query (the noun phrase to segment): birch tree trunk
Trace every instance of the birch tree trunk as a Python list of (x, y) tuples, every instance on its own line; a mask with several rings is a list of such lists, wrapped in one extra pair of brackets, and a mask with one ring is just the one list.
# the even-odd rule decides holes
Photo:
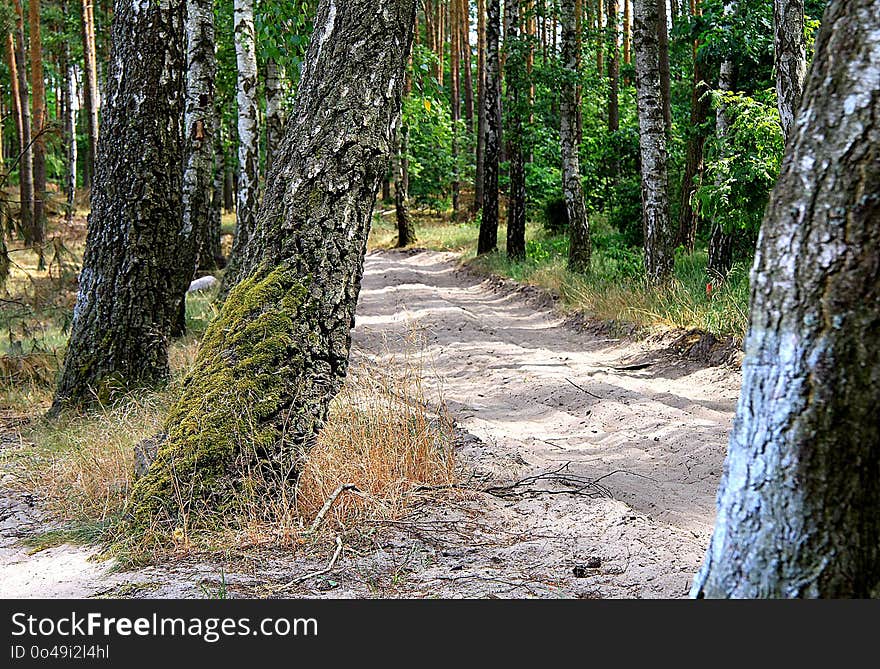
[(802, 93), (807, 70), (805, 31), (804, 0), (774, 0), (774, 62), (776, 73), (776, 86), (780, 116), (783, 134), (786, 138), (790, 136)]
[(183, 28), (184, 0), (117, 0), (115, 4), (107, 97), (98, 150), (86, 247), (69, 342), (52, 414), (66, 406), (105, 402), (130, 389), (162, 383), (168, 376), (167, 339), (177, 317), (182, 212), (182, 144), (184, 47)]
[(215, 74), (214, 9), (212, 0), (186, 0), (186, 84), (184, 130), (184, 165), (182, 198), (183, 210), (183, 222), (179, 241), (180, 263), (176, 288), (179, 298), (178, 320), (171, 333), (179, 336), (185, 332), (185, 315), (186, 293), (199, 265), (199, 249), (210, 223), (213, 180), (213, 140), (216, 130), (214, 100)]
[(528, 118), (528, 79), (526, 71), (526, 50), (523, 43), (521, 28), (523, 4), (521, 0), (509, 0), (509, 24), (508, 33), (505, 37), (505, 49), (508, 53), (507, 62), (507, 98), (506, 105), (510, 190), (508, 202), (507, 241), (506, 252), (509, 259), (516, 261), (525, 260), (526, 194), (524, 139), (524, 120)]
[[(390, 156), (393, 130), (397, 126), (417, 0), (321, 0), (293, 111), (242, 266), (243, 280), (234, 287), (205, 336), (195, 363), (166, 422), (167, 435), (149, 471), (134, 487), (129, 510), (136, 525), (151, 526), (177, 522), (178, 513), (192, 514), (204, 506), (220, 506), (252, 465), (283, 478), (295, 477), (300, 459), (309, 449), (346, 374), (352, 325), (373, 205)], [(174, 491), (178, 485), (189, 493), (180, 505)]]
[(560, 89), (560, 127), (563, 192), (568, 219), (570, 241), (568, 266), (572, 271), (583, 272), (589, 269), (591, 254), (591, 240), (582, 187), (579, 160), (579, 145), (577, 135), (577, 113), (580, 103), (578, 96), (578, 45), (576, 7), (575, 0), (563, 0), (560, 5), (561, 37), (561, 54), (563, 73)]
[(485, 154), (486, 132), (488, 117), (488, 106), (486, 96), (486, 0), (477, 0), (477, 61), (477, 79), (478, 91), (477, 126), (476, 159), (473, 213), (483, 210), (484, 200), (485, 170)]
[(224, 276), (222, 292), (226, 294), (242, 277), (242, 263), (255, 226), (255, 219), (259, 195), (259, 164), (258, 85), (253, 0), (234, 0), (234, 22), (237, 71), (238, 139), (238, 178), (236, 202), (236, 228), (230, 260)]
[(278, 149), (283, 138), (284, 115), (283, 98), (284, 100), (283, 78), (284, 74), (281, 68), (274, 59), (269, 58), (266, 63), (266, 80), (265, 84), (266, 98), (266, 175), (270, 172), (275, 163)]
[[(65, 43), (63, 48), (64, 60), (64, 80), (67, 102), (64, 120), (64, 144), (66, 152), (66, 189), (65, 221), (70, 224), (76, 207), (78, 150), (77, 139), (77, 119), (79, 107), (79, 103), (76, 70), (75, 64), (71, 56), (69, 43)], [(65, 14), (68, 7), (66, 1), (64, 6)]]
[(483, 207), (478, 242), (478, 254), (489, 253), (497, 249), (497, 241), (499, 206), (499, 168), (501, 144), (501, 115), (500, 111), (501, 89), (499, 50), (501, 15), (500, 0), (487, 0), (486, 31), (486, 57), (485, 105), (486, 123), (483, 174)]
[(822, 22), (815, 58), (796, 127), (765, 216), (752, 275), (751, 318), (743, 367), (743, 385), (719, 494), (715, 529), (706, 558), (690, 592), (697, 597), (879, 597), (880, 591), (880, 423), (876, 418), (880, 397), (880, 225), (880, 40), (880, 15), (873, 0), (832, 0)]
[(99, 105), (96, 56), (96, 48), (93, 4), (93, 0), (81, 0), (83, 56), (84, 62), (83, 83), (85, 107), (87, 116), (88, 136), (88, 149), (84, 173), (86, 177), (83, 184), (90, 189), (95, 170), (95, 162), (97, 155), (97, 144), (99, 133)]
[(673, 271), (674, 258), (670, 225), (667, 174), (667, 135), (661, 88), (657, 0), (633, 0), (633, 38), (636, 66), (637, 107), (639, 123), (641, 166), (641, 179), (646, 276), (651, 283), (659, 283), (667, 279)]

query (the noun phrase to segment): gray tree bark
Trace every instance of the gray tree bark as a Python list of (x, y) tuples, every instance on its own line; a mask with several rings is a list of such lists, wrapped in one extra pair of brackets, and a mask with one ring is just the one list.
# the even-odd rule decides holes
[[(341, 386), (347, 371), (350, 337), (372, 211), (381, 181), (387, 170), (394, 130), (399, 122), (401, 99), (415, 16), (416, 0), (321, 0), (293, 110), (242, 266), (243, 280), (232, 290), (204, 337), (199, 354), (166, 421), (167, 438), (159, 447), (155, 462), (133, 491), (130, 508), (133, 522), (148, 525), (176, 522), (177, 515), (222, 503), (251, 464), (284, 477), (293, 476), (325, 419), (330, 401)], [(174, 494), (177, 485), (189, 492), (181, 505)]]
[(584, 201), (579, 162), (578, 124), (577, 119), (580, 102), (578, 94), (578, 45), (576, 7), (575, 0), (563, 0), (560, 6), (561, 44), (561, 57), (564, 70), (560, 90), (560, 127), (563, 192), (568, 217), (570, 242), (568, 266), (572, 271), (585, 272), (590, 268), (591, 244), (589, 225)]
[(709, 550), (691, 591), (695, 597), (880, 597), (880, 423), (876, 417), (880, 396), (880, 200), (880, 32), (880, 15), (873, 0), (833, 0), (827, 9), (817, 41), (816, 55), (796, 127), (762, 225), (752, 277), (751, 319), (743, 368), (743, 385), (718, 498), (718, 514)]
[(485, 127), (485, 142), (483, 158), (483, 207), (478, 242), (478, 254), (490, 253), (497, 249), (497, 242), (499, 207), (499, 167), (501, 147), (501, 88), (499, 50), (501, 15), (500, 0), (487, 0), (486, 31), (486, 80), (484, 85), (486, 122)]
[(402, 123), (398, 133), (397, 149), (395, 153), (395, 212), (398, 232), (397, 247), (402, 248), (416, 242), (416, 236), (414, 223), (408, 209), (409, 189), (409, 172), (408, 147), (409, 129), (407, 123)]
[(185, 331), (185, 307), (187, 290), (198, 268), (200, 247), (210, 223), (213, 180), (213, 140), (216, 133), (214, 99), (215, 76), (214, 9), (212, 0), (186, 0), (186, 84), (184, 130), (184, 165), (182, 198), (183, 206), (183, 222), (179, 240), (180, 264), (176, 288), (179, 300), (178, 319), (171, 334), (182, 335)]
[(795, 119), (795, 113), (798, 109), (807, 72), (804, 6), (804, 0), (774, 0), (774, 61), (776, 73), (776, 86), (781, 123), (784, 136), (789, 138)]
[(641, 175), (646, 276), (651, 283), (661, 283), (672, 274), (674, 261), (672, 231), (670, 227), (667, 164), (667, 135), (663, 99), (661, 92), (660, 53), (658, 35), (658, 0), (635, 0), (633, 4), (633, 22), (637, 99), (640, 136)]
[(483, 210), (484, 201), (486, 128), (488, 119), (488, 107), (486, 97), (486, 47), (485, 43), (486, 27), (486, 15), (485, 0), (477, 0), (477, 14), (478, 22), (477, 33), (478, 37), (477, 54), (477, 91), (478, 95), (477, 114), (476, 160), (475, 173), (473, 213)]
[[(66, 91), (66, 104), (64, 112), (64, 143), (66, 155), (65, 186), (66, 195), (65, 218), (66, 223), (71, 223), (76, 206), (77, 178), (78, 149), (76, 132), (79, 107), (76, 67), (72, 57), (69, 43), (65, 42), (63, 49), (63, 61), (64, 83)], [(62, 7), (65, 15), (69, 7), (66, 1)]]
[(238, 178), (236, 200), (236, 228), (230, 260), (223, 279), (222, 293), (226, 294), (243, 276), (242, 265), (254, 228), (259, 196), (259, 123), (257, 67), (253, 0), (234, 0), (234, 22), (237, 71), (238, 139)]
[(99, 141), (86, 247), (69, 343), (52, 411), (56, 413), (66, 405), (108, 401), (130, 389), (158, 384), (168, 377), (167, 339), (177, 316), (182, 212), (182, 141), (184, 53), (183, 42), (183, 0), (115, 0), (109, 79), (104, 116)]

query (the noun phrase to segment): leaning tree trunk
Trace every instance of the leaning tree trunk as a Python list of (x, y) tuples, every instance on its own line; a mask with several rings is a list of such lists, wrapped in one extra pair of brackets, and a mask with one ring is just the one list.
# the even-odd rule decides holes
[(789, 137), (794, 123), (794, 116), (800, 102), (807, 69), (806, 54), (804, 0), (774, 0), (774, 61), (776, 72), (776, 86), (781, 123), (784, 137)]
[(637, 107), (640, 133), (641, 177), (646, 276), (651, 283), (659, 283), (667, 279), (674, 269), (673, 238), (670, 227), (667, 173), (667, 129), (665, 120), (661, 81), (658, 36), (658, 0), (635, 0), (633, 4), (634, 24), (633, 28), (636, 69)]
[[(134, 525), (155, 525), (228, 500), (227, 494), (253, 465), (286, 478), (296, 474), (299, 459), (311, 445), (327, 414), (328, 405), (341, 386), (347, 370), (350, 337), (373, 206), (388, 165), (393, 131), (399, 121), (401, 98), (415, 15), (416, 0), (321, 0), (293, 111), (242, 267), (243, 280), (231, 291), (219, 314), (206, 333), (196, 361), (166, 422), (167, 434), (150, 469), (133, 490), (130, 508)], [(188, 492), (179, 505), (175, 493), (179, 488)]]
[(489, 253), (497, 249), (498, 218), (499, 212), (499, 169), (501, 142), (501, 118), (500, 107), (501, 87), (499, 53), (500, 27), (501, 16), (500, 9), (500, 0), (487, 0), (486, 33), (486, 80), (484, 85), (486, 122), (485, 127), (485, 143), (483, 157), (483, 203), (477, 250), (478, 254)]
[(507, 93), (506, 108), (508, 142), (510, 191), (508, 205), (507, 238), (507, 258), (516, 261), (524, 260), (526, 255), (525, 242), (526, 214), (526, 190), (524, 140), (524, 121), (528, 116), (528, 79), (526, 71), (526, 51), (523, 47), (520, 31), (522, 0), (515, 0), (508, 4), (510, 23), (505, 41), (507, 53), (506, 79), (507, 83)]
[(833, 0), (823, 19), (813, 68), (798, 118), (804, 119), (795, 132), (765, 216), (752, 275), (751, 320), (743, 369), (743, 386), (718, 499), (716, 526), (703, 567), (694, 582), (691, 594), (698, 597), (880, 597), (880, 422), (876, 419), (880, 395), (880, 225), (880, 68), (880, 18), (874, 0)]
[(100, 134), (85, 253), (67, 353), (53, 408), (55, 414), (65, 405), (103, 402), (134, 387), (155, 385), (168, 377), (167, 339), (177, 316), (180, 230), (182, 218), (182, 140), (184, 51), (183, 46), (183, 0), (155, 0), (145, 5), (136, 0), (116, 0), (112, 33), (112, 53), (104, 116)]
[(198, 267), (200, 246), (210, 224), (213, 180), (213, 138), (216, 133), (214, 99), (215, 73), (215, 57), (213, 0), (186, 0), (186, 84), (184, 130), (184, 164), (182, 197), (183, 207), (183, 223), (179, 240), (180, 265), (177, 273), (178, 317), (172, 331), (172, 335), (179, 336), (186, 331), (185, 318), (186, 293)]
[(259, 143), (256, 46), (254, 22), (254, 0), (234, 0), (234, 23), (237, 72), (238, 138), (238, 178), (236, 202), (236, 230), (229, 264), (224, 275), (222, 292), (226, 294), (243, 276), (242, 271), (244, 258), (254, 230), (258, 200), (259, 176)]
[(577, 33), (578, 21), (575, 10), (575, 0), (563, 0), (560, 8), (561, 30), (561, 57), (564, 70), (560, 87), (560, 128), (563, 192), (568, 220), (570, 241), (568, 263), (569, 269), (576, 272), (585, 272), (590, 268), (591, 246), (589, 223), (586, 212), (580, 172), (579, 159), (578, 124), (577, 120), (580, 103), (578, 93), (578, 49), (580, 42)]

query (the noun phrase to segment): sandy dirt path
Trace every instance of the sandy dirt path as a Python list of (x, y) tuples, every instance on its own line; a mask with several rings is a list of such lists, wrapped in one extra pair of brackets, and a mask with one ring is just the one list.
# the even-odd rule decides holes
[(611, 339), (573, 331), (553, 309), (537, 307), (516, 294), (460, 270), (454, 254), (375, 252), (368, 255), (354, 334), (352, 374), (371, 374), (376, 368), (388, 370), (404, 354), (422, 359), (431, 405), (445, 408), (460, 430), (459, 460), (478, 488), (501, 487), (535, 476), (501, 497), (480, 492), (438, 505), (423, 505), (397, 527), (392, 527), (370, 551), (347, 550), (331, 574), (277, 593), (271, 586), (323, 567), (327, 555), (292, 556), (286, 551), (263, 551), (208, 561), (191, 558), (136, 571), (111, 572), (112, 563), (88, 560), (94, 550), (64, 545), (31, 555), (16, 542), (42, 522), (22, 495), (4, 494), (0, 516), (0, 591), (7, 597), (73, 596), (202, 597), (216, 591), (221, 572), (229, 596), (388, 597), (684, 597), (707, 545), (714, 514), (714, 499), (740, 379), (733, 369), (688, 363), (642, 342)]

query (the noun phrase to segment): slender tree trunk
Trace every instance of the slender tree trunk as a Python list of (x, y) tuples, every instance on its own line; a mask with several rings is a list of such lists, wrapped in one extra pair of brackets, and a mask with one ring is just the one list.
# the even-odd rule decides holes
[(459, 136), (461, 113), (460, 64), (460, 42), (458, 31), (460, 25), (457, 13), (458, 7), (457, 0), (450, 3), (449, 31), (450, 41), (450, 87), (453, 173), (451, 186), (452, 194), (452, 210), (453, 221), (458, 219), (460, 207), (459, 146)]
[[(604, 58), (605, 50), (605, 39), (606, 37), (604, 29), (605, 25), (605, 8), (604, 6), (605, 0), (595, 0), (595, 6), (596, 12), (595, 16), (596, 24), (595, 28), (596, 40), (596, 65), (597, 71), (601, 77), (605, 70), (605, 62)], [(578, 8), (578, 16), (581, 16), (580, 8)]]
[(672, 243), (674, 239), (670, 229), (667, 172), (667, 134), (661, 90), (660, 63), (660, 52), (658, 34), (658, 0), (633, 0), (637, 101), (640, 141), (642, 199), (646, 276), (651, 283), (664, 282), (672, 274), (674, 259)]
[(510, 193), (508, 203), (507, 236), (507, 258), (516, 261), (525, 260), (526, 194), (524, 136), (524, 120), (528, 115), (528, 79), (526, 73), (526, 51), (523, 47), (521, 31), (523, 0), (509, 0), (508, 5), (510, 13), (509, 29), (505, 39), (505, 47), (508, 52), (507, 65), (507, 129), (510, 178)]
[(671, 134), (671, 87), (668, 24), (668, 14), (666, 0), (653, 0), (657, 3), (658, 13), (657, 26), (659, 61), (660, 87), (663, 116), (667, 134)]
[(473, 213), (483, 209), (484, 203), (486, 133), (488, 120), (488, 110), (486, 82), (486, 0), (477, 0), (478, 37), (478, 106), (476, 161)]
[(608, 20), (608, 28), (610, 36), (609, 45), (608, 71), (609, 87), (608, 114), (608, 128), (610, 132), (616, 132), (619, 128), (619, 38), (617, 21), (618, 17), (618, 0), (608, 0), (607, 12)]
[(224, 296), (242, 277), (241, 269), (244, 256), (255, 226), (255, 218), (259, 195), (259, 119), (255, 30), (254, 25), (254, 0), (234, 0), (234, 21), (237, 70), (238, 138), (238, 178), (236, 204), (236, 230), (230, 259), (223, 280), (222, 292)]
[(774, 0), (774, 61), (776, 73), (776, 86), (782, 129), (785, 137), (790, 136), (801, 97), (807, 71), (804, 6), (804, 0)]
[[(66, 173), (65, 177), (66, 189), (65, 221), (69, 224), (71, 222), (76, 208), (78, 148), (77, 143), (77, 118), (79, 106), (75, 63), (71, 57), (70, 44), (66, 41), (63, 47), (63, 68), (66, 105), (64, 112), (64, 144), (66, 155)], [(68, 0), (64, 0), (62, 11), (66, 15), (69, 8)]]
[[(631, 49), (631, 26), (632, 22), (631, 13), (631, 6), (632, 0), (623, 0), (623, 62), (628, 66), (632, 64)], [(624, 83), (628, 86), (631, 82), (628, 75), (624, 77)]]
[(213, 159), (213, 172), (212, 195), (208, 225), (201, 240), (199, 252), (199, 269), (205, 271), (212, 271), (225, 267), (225, 260), (222, 250), (221, 239), (224, 187), (226, 168), (224, 136), (220, 113), (215, 96), (214, 116)]
[(395, 210), (398, 233), (396, 247), (401, 248), (413, 244), (416, 240), (415, 226), (408, 210), (409, 186), (409, 171), (408, 148), (409, 129), (407, 123), (402, 123), (399, 132), (395, 163)]
[(273, 58), (269, 58), (266, 63), (266, 80), (265, 84), (266, 94), (266, 175), (274, 165), (278, 149), (282, 140), (284, 123), (283, 92), (283, 71)]
[[(691, 103), (690, 125), (686, 151), (686, 162), (682, 186), (679, 230), (676, 244), (683, 246), (689, 253), (694, 250), (696, 235), (701, 220), (693, 205), (693, 195), (704, 171), (704, 147), (706, 136), (705, 125), (709, 118), (711, 111), (710, 89), (706, 83), (702, 60), (698, 52), (699, 44), (695, 41), (692, 46), (693, 75)], [(699, 0), (691, 0), (691, 11), (694, 16), (699, 12)]]
[(486, 129), (485, 133), (483, 203), (478, 243), (478, 254), (490, 253), (497, 249), (497, 241), (499, 206), (499, 169), (501, 142), (501, 115), (500, 110), (501, 90), (499, 48), (501, 17), (500, 0), (487, 0), (486, 37), (486, 80), (484, 89), (486, 101)]
[[(326, 417), (329, 403), (341, 387), (347, 370), (351, 328), (360, 286), (366, 242), (375, 199), (390, 156), (394, 129), (397, 124), (417, 0), (321, 0), (293, 111), (243, 265), (243, 280), (233, 289), (204, 338), (195, 363), (166, 422), (168, 437), (160, 446), (155, 461), (133, 490), (129, 509), (136, 526), (175, 525), (180, 514), (191, 516), (204, 505), (219, 504), (253, 465), (284, 478), (292, 478)], [(181, 507), (174, 492), (179, 487), (189, 492)]]
[(226, 163), (224, 173), (224, 196), (223, 194), (224, 209), (225, 213), (230, 214), (235, 211), (235, 172), (228, 163)]
[(45, 208), (46, 186), (46, 148), (45, 141), (46, 111), (45, 107), (46, 97), (41, 33), (40, 0), (29, 0), (28, 7), (29, 29), (29, 44), (32, 114), (33, 166), (33, 185), (34, 191), (32, 227), (28, 240), (37, 248), (39, 259), (39, 267), (43, 268), (43, 244), (45, 240), (46, 215)]
[(814, 63), (798, 118), (803, 119), (790, 139), (782, 170), (766, 211), (752, 276), (751, 319), (743, 368), (743, 386), (719, 493), (715, 530), (705, 560), (691, 590), (693, 597), (785, 598), (796, 597), (880, 597), (880, 422), (876, 419), (880, 395), (880, 337), (877, 312), (880, 301), (880, 197), (880, 42), (880, 14), (873, 0), (832, 0), (821, 23)]
[(84, 181), (84, 186), (90, 189), (95, 171), (95, 162), (97, 154), (97, 144), (99, 133), (99, 104), (96, 53), (95, 26), (94, 19), (93, 0), (81, 0), (82, 22), (82, 34), (84, 62), (83, 83), (85, 108), (87, 117), (88, 145), (84, 173), (86, 177)]
[[(733, 246), (732, 233), (725, 231), (719, 223), (713, 222), (709, 241), (707, 273), (711, 281), (723, 282), (729, 273), (733, 262)], [(725, 140), (728, 133), (729, 123), (727, 112), (727, 104), (722, 101), (718, 106), (716, 112), (716, 136), (722, 151), (726, 151)], [(734, 63), (727, 54), (720, 65), (719, 74), (718, 89), (723, 92), (732, 91), (734, 86)], [(736, 0), (728, 0), (724, 5), (723, 11), (725, 16), (731, 16), (736, 9)]]
[(158, 384), (168, 377), (167, 339), (178, 315), (182, 208), (182, 141), (184, 48), (183, 29), (184, 0), (155, 0), (143, 5), (137, 0), (117, 0), (114, 15), (107, 101), (100, 137), (85, 253), (67, 353), (53, 408), (53, 414), (66, 405), (108, 401), (132, 388)]
[(32, 128), (28, 89), (26, 49), (24, 25), (24, 13), (20, 0), (14, 0), (16, 16), (16, 30), (14, 56), (14, 69), (17, 76), (18, 102), (19, 113), (21, 118), (19, 167), (20, 219), (21, 230), (28, 244), (32, 244), (35, 217), (34, 198)]
[(474, 92), (472, 68), (472, 59), (470, 37), (470, 17), (469, 0), (460, 0), (461, 21), (460, 26), (460, 46), (463, 57), (465, 104), (465, 116), (468, 132), (473, 134), (474, 128)]
[(216, 131), (214, 98), (215, 78), (214, 9), (212, 0), (186, 0), (186, 86), (184, 128), (184, 163), (182, 201), (183, 205), (183, 217), (179, 248), (181, 267), (177, 289), (179, 302), (178, 319), (172, 330), (174, 336), (181, 336), (186, 330), (185, 316), (186, 292), (199, 266), (199, 251), (210, 224), (213, 177), (213, 139)]
[(577, 111), (580, 106), (577, 83), (579, 75), (578, 64), (578, 49), (580, 41), (577, 35), (577, 6), (574, 0), (563, 0), (560, 4), (562, 62), (563, 74), (560, 89), (560, 127), (563, 191), (568, 219), (570, 244), (568, 262), (569, 269), (576, 272), (585, 272), (590, 268), (591, 246), (589, 222), (586, 214), (579, 163), (579, 144), (577, 136)]

